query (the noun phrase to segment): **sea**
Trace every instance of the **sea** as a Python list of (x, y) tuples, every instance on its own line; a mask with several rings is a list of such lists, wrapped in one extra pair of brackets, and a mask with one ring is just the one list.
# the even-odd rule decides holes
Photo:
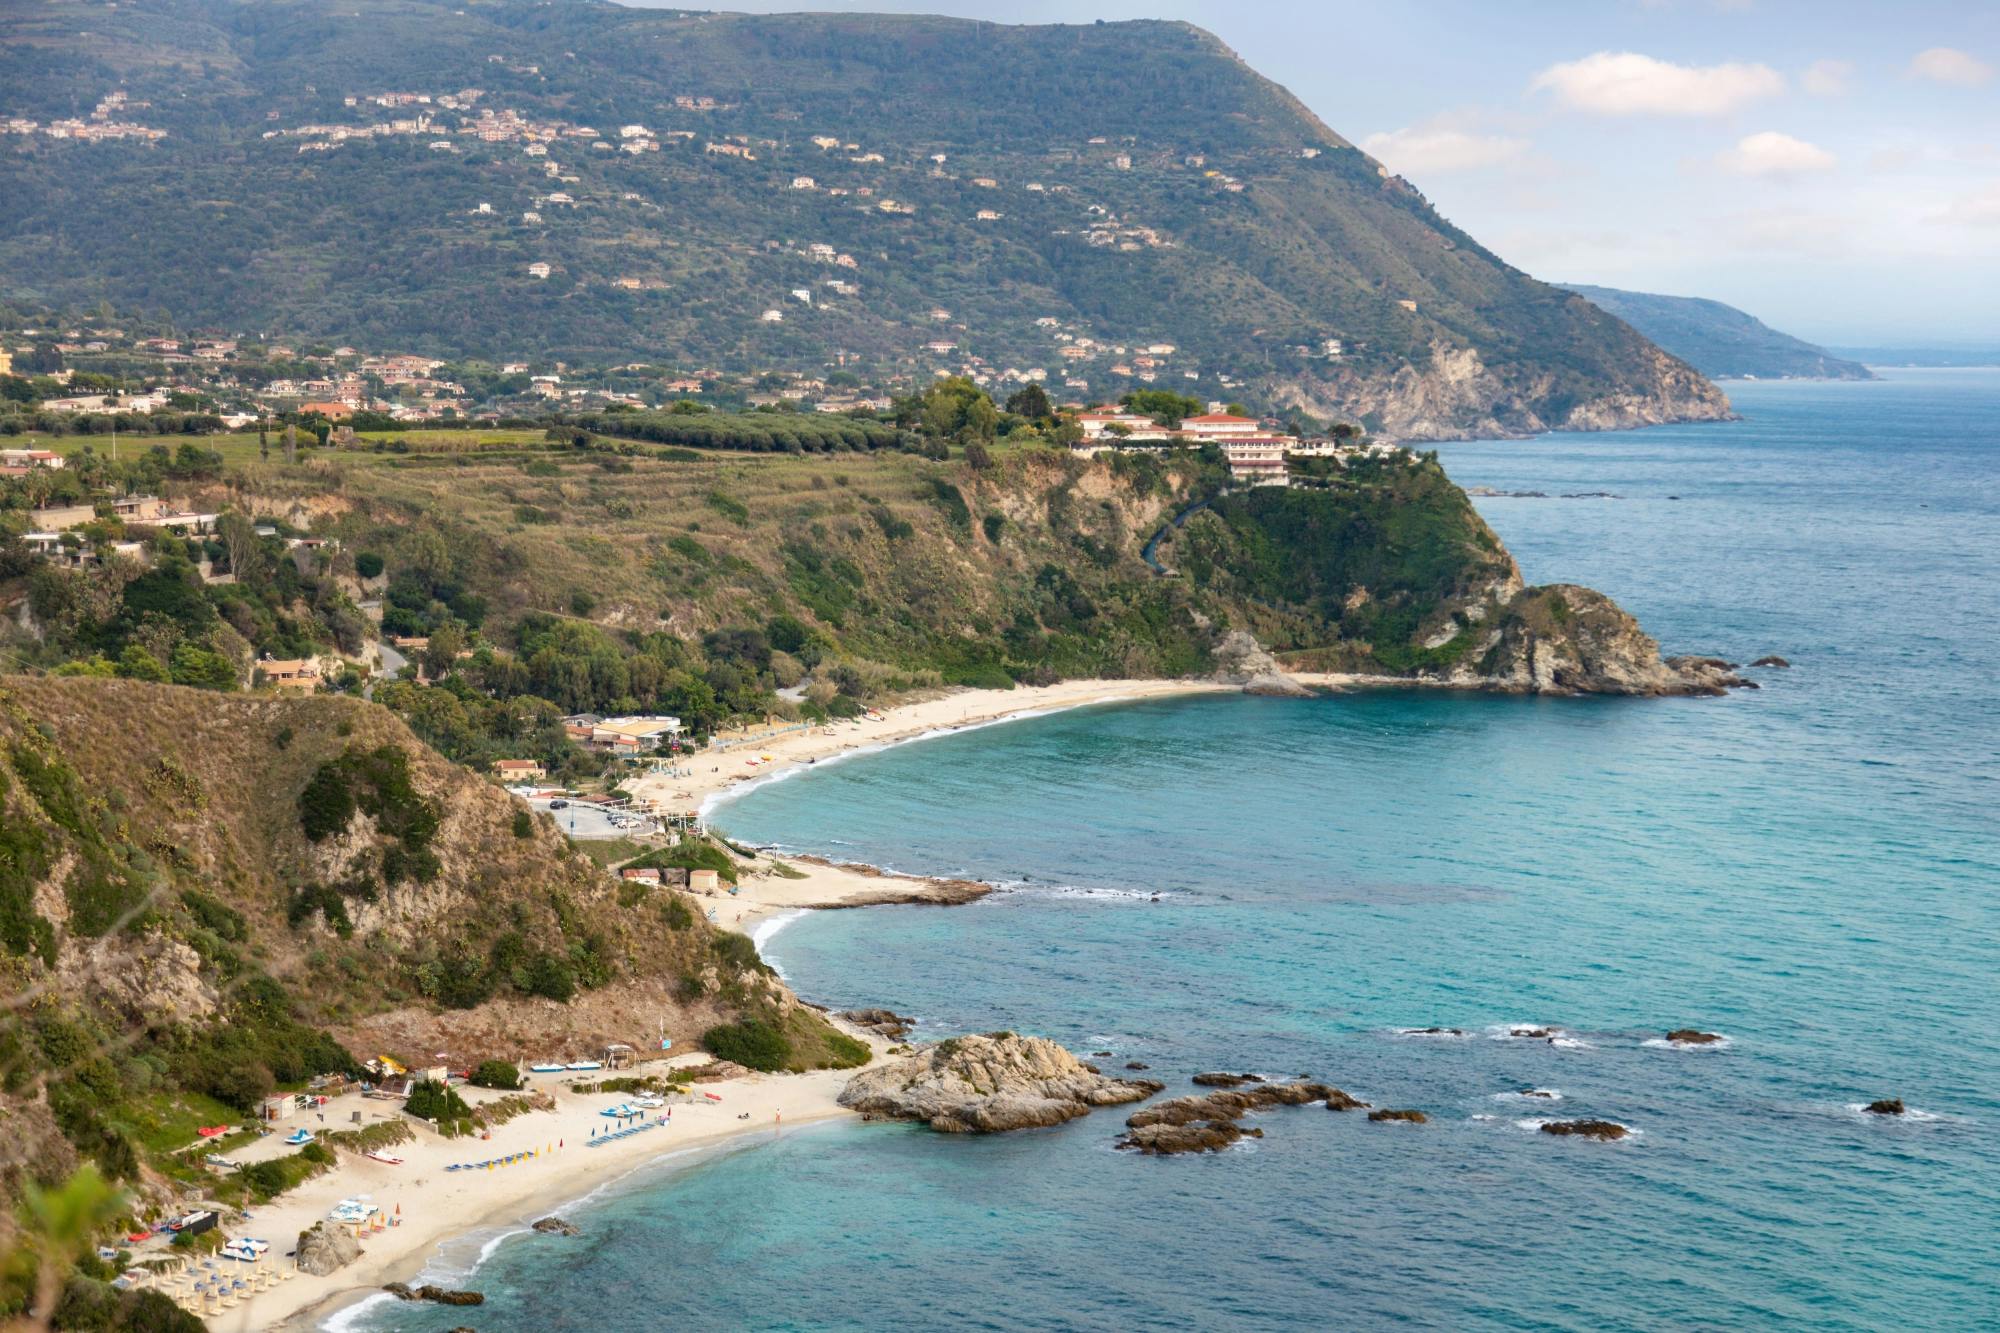
[[(1003, 888), (977, 905), (814, 913), (763, 934), (762, 950), (804, 997), (838, 1007), (881, 1004), (918, 1017), (921, 1037), (1001, 1030), (1046, 1034), (1116, 1073), (1133, 1061), (1180, 1093), (1204, 1069), (1314, 1076), (1380, 1107), (1422, 1109), (1427, 1124), (1383, 1124), (1310, 1106), (1257, 1116), (1263, 1136), (1213, 1156), (1152, 1159), (1116, 1150), (1116, 1109), (1051, 1130), (976, 1139), (875, 1122), (786, 1129), (656, 1165), (563, 1210), (581, 1238), (485, 1232), (446, 1247), (429, 1276), (486, 1293), (477, 1312), (377, 1303), (338, 1318), (344, 1328), (447, 1330), (782, 1329), (1963, 1329), (2000, 1325), (2000, 370), (1914, 370), (1863, 383), (1731, 383), (1741, 421), (1440, 447), (1457, 482), (1504, 493), (1476, 500), (1532, 582), (1575, 581), (1609, 592), (1672, 651), (1791, 662), (1748, 672), (1763, 688), (1711, 699), (1552, 699), (1381, 689), (1299, 701), (1217, 696), (1105, 705), (931, 737), (759, 786), (713, 814), (732, 836), (908, 871), (990, 879)], [(1555, 1118), (1613, 1119), (1633, 1132), (1619, 1143), (1553, 1137), (1538, 1127)], [(1725, 1038), (1698, 1050), (1663, 1040), (1685, 1026)], [(1897, 1118), (1860, 1109), (1891, 1096), (1910, 1108)]]

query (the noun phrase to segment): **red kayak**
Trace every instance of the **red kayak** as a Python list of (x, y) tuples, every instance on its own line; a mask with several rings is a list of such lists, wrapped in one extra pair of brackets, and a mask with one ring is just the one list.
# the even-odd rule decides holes
[(230, 1131), (230, 1127), (225, 1125), (205, 1126), (197, 1127), (196, 1133), (203, 1138), (212, 1138), (222, 1136)]
[(719, 1103), (723, 1100), (720, 1096), (711, 1092), (704, 1092), (703, 1096), (710, 1101)]

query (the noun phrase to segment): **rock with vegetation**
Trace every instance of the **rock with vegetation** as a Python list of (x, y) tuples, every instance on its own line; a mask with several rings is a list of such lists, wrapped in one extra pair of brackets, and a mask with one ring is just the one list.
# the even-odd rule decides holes
[(1237, 628), (1224, 635), (1213, 651), (1216, 666), (1215, 679), (1221, 683), (1240, 685), (1247, 694), (1281, 697), (1304, 697), (1311, 691), (1285, 673), (1278, 661), (1248, 632)]
[(333, 1273), (359, 1257), (362, 1251), (358, 1240), (345, 1228), (330, 1226), (324, 1222), (319, 1222), (299, 1235), (296, 1250), (296, 1261), (301, 1272), (316, 1276), (323, 1276)]
[(1056, 1125), (1087, 1114), (1096, 1108), (1141, 1100), (1160, 1091), (1164, 1085), (1150, 1080), (1124, 1080), (1090, 1072), (1075, 1056), (1050, 1039), (998, 1033), (959, 1037), (922, 1047), (915, 1055), (865, 1071), (849, 1081), (839, 1098), (841, 1105), (870, 1114), (925, 1123), (936, 1132), (989, 1133)]

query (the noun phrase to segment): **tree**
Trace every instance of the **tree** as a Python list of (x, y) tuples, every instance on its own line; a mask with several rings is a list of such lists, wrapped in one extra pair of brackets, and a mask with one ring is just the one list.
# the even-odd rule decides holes
[(1146, 415), (1168, 428), (1177, 428), (1186, 417), (1200, 414), (1203, 407), (1201, 400), (1160, 389), (1143, 389), (1127, 393), (1121, 400), (1122, 405), (1133, 411)]
[(984, 443), (978, 440), (971, 440), (965, 446), (964, 450), (966, 463), (975, 469), (984, 470), (992, 466), (993, 460), (991, 452)]
[(96, 1234), (111, 1224), (126, 1207), (125, 1196), (101, 1175), (95, 1165), (85, 1163), (58, 1186), (46, 1189), (30, 1184), (24, 1190), (22, 1228), (4, 1267), (13, 1272), (25, 1268), (33, 1272), (33, 1312), (24, 1327), (49, 1329), (63, 1281), (90, 1246)]
[(1038, 423), (1046, 421), (1053, 417), (1055, 410), (1041, 384), (1031, 382), (1013, 394), (1006, 402), (1006, 410), (1010, 413)]

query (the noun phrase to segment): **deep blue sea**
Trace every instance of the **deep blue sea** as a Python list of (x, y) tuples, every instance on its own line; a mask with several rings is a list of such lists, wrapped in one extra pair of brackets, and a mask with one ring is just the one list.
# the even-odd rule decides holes
[[(1011, 886), (976, 906), (814, 914), (767, 939), (766, 952), (807, 998), (918, 1014), (926, 1036), (1009, 1027), (1147, 1064), (1177, 1092), (1205, 1068), (1314, 1075), (1378, 1105), (1425, 1109), (1427, 1126), (1383, 1125), (1310, 1107), (1261, 1116), (1265, 1138), (1211, 1158), (1145, 1159), (1113, 1151), (1115, 1110), (1051, 1131), (973, 1140), (872, 1123), (801, 1129), (640, 1176), (572, 1211), (585, 1237), (503, 1239), (466, 1282), (488, 1293), (478, 1329), (1294, 1328), (1992, 1328), (2000, 1315), (2000, 371), (1896, 371), (1877, 384), (1732, 384), (1742, 422), (1442, 448), (1461, 485), (1619, 497), (1479, 500), (1531, 581), (1579, 581), (1611, 593), (1672, 650), (1790, 658), (1755, 691), (1712, 700), (1546, 700), (1398, 691), (1299, 701), (1220, 697), (1106, 706), (932, 738), (771, 784), (716, 812), (732, 835), (915, 871), (978, 876)], [(1621, 1144), (1558, 1140), (1533, 1128), (1551, 1116), (1609, 1117), (1639, 1131)], [(450, 1328), (457, 1311), (374, 1308), (370, 1327)], [(1688, 1025), (1727, 1034), (1724, 1050), (1671, 1050), (1656, 1039)], [(1900, 1121), (1862, 1115), (1857, 1105), (1892, 1095), (1916, 1109)], [(1566, 1030), (1558, 1045), (1497, 1035), (1530, 1022)], [(1459, 1040), (1401, 1035), (1434, 1024), (1466, 1029)]]

